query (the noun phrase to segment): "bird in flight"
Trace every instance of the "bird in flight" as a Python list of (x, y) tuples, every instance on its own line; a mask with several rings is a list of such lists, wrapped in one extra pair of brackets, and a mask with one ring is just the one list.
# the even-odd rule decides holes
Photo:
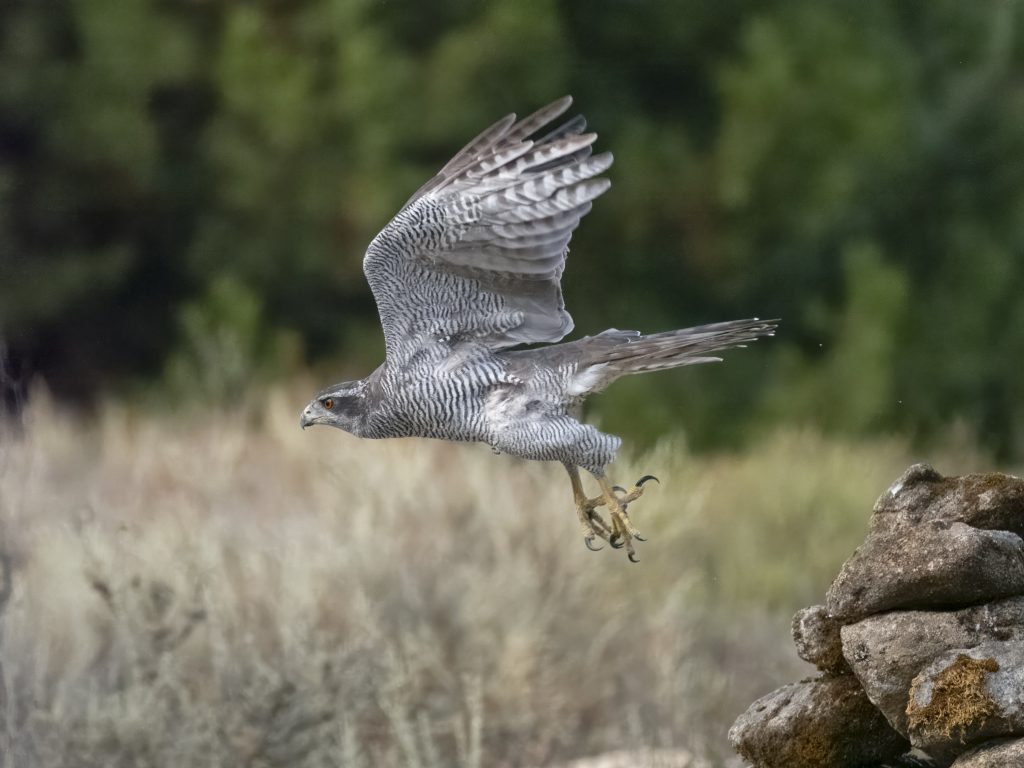
[[(557, 343), (574, 328), (559, 287), (572, 232), (611, 183), (600, 176), (613, 162), (611, 153), (591, 154), (595, 138), (580, 115), (541, 133), (571, 106), (569, 95), (519, 121), (513, 113), (483, 131), (422, 186), (373, 240), (366, 251), (363, 268), (378, 308), (385, 339), (385, 362), (365, 379), (328, 386), (304, 408), (300, 426), (329, 425), (363, 438), (423, 437), (486, 443), (495, 451), (533, 460), (562, 462), (568, 472), (584, 541), (589, 549), (600, 549), (599, 537), (637, 561), (634, 541), (643, 541), (626, 510), (653, 477), (645, 475), (628, 490), (609, 484), (606, 472), (622, 441), (576, 419), (584, 399), (625, 375), (721, 360), (713, 353), (773, 334), (777, 322), (748, 319), (651, 334), (611, 329), (567, 343)], [(590, 499), (583, 490), (580, 467), (595, 477), (601, 493)], [(549, 345), (516, 350), (517, 346), (542, 342)]]

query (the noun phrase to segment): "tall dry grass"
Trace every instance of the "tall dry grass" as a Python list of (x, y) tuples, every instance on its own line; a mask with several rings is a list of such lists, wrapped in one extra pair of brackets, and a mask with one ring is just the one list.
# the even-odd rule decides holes
[[(11, 568), (0, 588), (0, 751), (5, 766), (406, 766), (417, 768), (539, 765), (625, 747), (684, 747), (714, 765), (727, 759), (727, 725), (757, 694), (805, 672), (787, 643), (789, 616), (799, 606), (819, 599), (838, 565), (861, 539), (872, 501), (912, 458), (897, 440), (849, 446), (802, 432), (778, 433), (737, 456), (691, 457), (681, 443), (668, 441), (649, 454), (622, 460), (615, 475), (626, 480), (650, 471), (664, 480), (634, 507), (634, 519), (649, 538), (634, 566), (619, 552), (590, 553), (583, 547), (562, 468), (494, 456), (484, 447), (421, 441), (363, 442), (333, 430), (297, 428), (302, 397), (277, 393), (248, 414), (211, 413), (152, 418), (136, 410), (112, 406), (86, 424), (37, 397), (22, 436), (0, 435), (0, 563)], [(979, 460), (969, 454), (948, 457), (940, 469), (957, 471)]]

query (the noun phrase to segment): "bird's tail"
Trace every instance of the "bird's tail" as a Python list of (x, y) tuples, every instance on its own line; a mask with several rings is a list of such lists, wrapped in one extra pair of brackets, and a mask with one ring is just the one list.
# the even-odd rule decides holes
[(579, 365), (572, 388), (576, 394), (592, 393), (603, 389), (620, 376), (704, 363), (722, 361), (715, 353), (734, 347), (742, 347), (760, 337), (773, 335), (779, 321), (751, 318), (646, 335), (633, 331), (609, 330), (573, 343), (580, 345)]

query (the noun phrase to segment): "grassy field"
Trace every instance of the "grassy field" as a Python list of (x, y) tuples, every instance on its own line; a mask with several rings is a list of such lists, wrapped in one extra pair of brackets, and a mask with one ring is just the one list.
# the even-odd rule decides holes
[[(620, 552), (589, 553), (583, 546), (562, 468), (493, 456), (486, 448), (421, 441), (364, 442), (330, 429), (299, 430), (297, 420), (304, 396), (295, 389), (242, 412), (150, 418), (135, 410), (111, 406), (83, 424), (36, 397), (23, 435), (0, 434), (0, 543), (4, 567), (0, 621), (0, 752), (5, 766), (464, 766), (540, 766), (620, 748), (681, 746), (717, 766), (729, 756), (725, 729), (755, 696), (808, 673), (787, 642), (792, 611), (820, 599), (840, 563), (861, 540), (874, 498), (915, 458), (898, 440), (846, 445), (804, 432), (775, 433), (736, 456), (690, 457), (681, 441), (668, 440), (646, 455), (625, 457), (615, 470), (619, 483), (650, 471), (663, 479), (630, 511), (648, 539), (635, 566)], [(971, 451), (953, 448), (930, 457), (940, 471), (956, 473), (985, 463)]]

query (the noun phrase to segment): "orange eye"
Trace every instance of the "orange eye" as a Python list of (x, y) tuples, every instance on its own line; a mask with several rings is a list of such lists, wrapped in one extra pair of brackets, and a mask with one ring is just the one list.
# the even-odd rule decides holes
[(334, 406), (334, 402), (332, 398), (328, 398), (321, 402), (326, 410), (332, 410)]

